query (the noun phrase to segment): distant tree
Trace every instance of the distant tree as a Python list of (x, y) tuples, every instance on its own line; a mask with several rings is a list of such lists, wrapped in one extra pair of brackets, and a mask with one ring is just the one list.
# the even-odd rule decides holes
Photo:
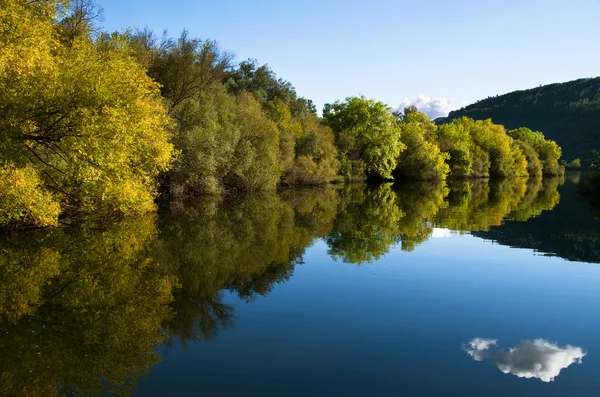
[(517, 139), (530, 144), (537, 152), (543, 167), (543, 171), (544, 175), (560, 175), (564, 172), (564, 168), (559, 164), (559, 160), (562, 154), (562, 150), (554, 141), (545, 139), (544, 134), (540, 132), (536, 132), (524, 127), (508, 131), (508, 135), (515, 139)]
[(527, 172), (529, 176), (541, 176), (543, 173), (543, 167), (538, 154), (532, 146), (532, 145), (526, 142), (516, 139), (515, 142), (520, 147), (521, 151), (525, 156), (527, 163)]
[(578, 157), (577, 159), (575, 159), (566, 165), (566, 168), (572, 169), (576, 169), (581, 168), (581, 161)]

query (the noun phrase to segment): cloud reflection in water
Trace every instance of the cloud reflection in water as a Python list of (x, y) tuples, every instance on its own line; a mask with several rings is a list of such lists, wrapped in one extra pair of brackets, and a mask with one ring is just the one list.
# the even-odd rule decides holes
[(498, 340), (494, 339), (476, 338), (463, 347), (464, 351), (477, 361), (487, 360), (493, 362), (502, 372), (512, 374), (521, 378), (536, 378), (546, 382), (551, 382), (559, 375), (561, 370), (568, 367), (574, 363), (581, 364), (586, 353), (579, 347), (568, 345), (563, 348), (544, 339), (528, 340), (521, 341), (519, 345), (508, 350), (491, 350), (497, 346)]

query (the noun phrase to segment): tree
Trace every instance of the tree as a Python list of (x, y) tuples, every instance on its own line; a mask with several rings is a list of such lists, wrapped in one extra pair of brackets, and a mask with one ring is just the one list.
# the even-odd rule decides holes
[(243, 93), (237, 97), (237, 112), (236, 119), (240, 133), (240, 138), (233, 154), (231, 169), (225, 177), (225, 183), (234, 188), (248, 191), (268, 189), (274, 190), (280, 178), (279, 132), (275, 123), (267, 117), (257, 100), (251, 94)]
[(341, 172), (348, 179), (362, 179), (366, 176), (373, 176), (385, 179), (391, 179), (393, 170), (397, 167), (398, 158), (404, 147), (400, 140), (401, 131), (396, 119), (391, 112), (391, 108), (383, 103), (361, 97), (349, 97), (343, 102), (337, 102), (333, 104), (326, 104), (323, 111), (324, 123), (333, 130), (337, 147), (340, 154)]
[(515, 139), (517, 139), (530, 144), (537, 152), (543, 168), (543, 174), (550, 176), (562, 175), (564, 172), (564, 168), (559, 164), (559, 160), (562, 155), (562, 150), (554, 141), (545, 139), (543, 133), (535, 131), (536, 132), (524, 127), (508, 131), (508, 135)]
[(29, 167), (37, 173), (43, 190), (50, 191), (64, 212), (114, 212), (126, 215), (154, 210), (155, 178), (169, 167), (174, 153), (169, 130), (170, 120), (162, 103), (157, 85), (129, 54), (127, 43), (118, 36), (105, 36), (96, 42), (85, 36), (78, 36), (67, 46), (58, 40), (57, 21), (63, 2), (25, 2), (12, 0), (4, 3), (0, 15), (0, 23), (12, 29), (0, 29), (0, 149), (0, 167)]
[[(213, 84), (223, 82), (226, 78), (228, 69), (231, 67), (232, 55), (220, 50), (217, 43), (209, 40), (205, 41), (195, 38), (190, 38), (188, 32), (184, 30), (177, 40), (165, 38), (159, 43), (150, 31), (139, 31), (130, 39), (138, 44), (138, 58), (148, 60), (148, 75), (161, 84), (161, 93), (168, 101), (171, 114), (187, 100), (192, 100), (205, 90), (209, 89)], [(175, 114), (176, 119), (181, 112)]]
[(19, 168), (10, 165), (0, 168), (0, 225), (9, 226), (29, 225), (46, 226), (56, 226), (60, 212), (60, 205), (48, 191), (43, 188), (37, 172), (30, 166)]
[(71, 44), (77, 37), (86, 38), (98, 33), (97, 23), (103, 20), (103, 9), (96, 4), (94, 0), (72, 0), (69, 5), (69, 11), (67, 15), (59, 21), (59, 28), (61, 39), (65, 44)]
[(575, 159), (569, 163), (568, 163), (566, 167), (570, 169), (576, 169), (581, 168), (581, 160), (578, 158)]
[(541, 176), (543, 173), (543, 167), (538, 154), (535, 150), (532, 145), (526, 142), (516, 139), (515, 142), (519, 146), (521, 151), (524, 155), (527, 162), (527, 172), (529, 176)]
[(302, 119), (302, 134), (296, 139), (295, 146), (295, 160), (292, 166), (284, 177), (284, 182), (293, 185), (316, 185), (329, 183), (335, 180), (338, 173), (340, 164), (338, 160), (338, 156), (334, 141), (333, 133), (330, 128), (319, 123), (315, 117), (309, 116)]
[(418, 180), (445, 180), (450, 168), (446, 162), (450, 156), (448, 153), (442, 153), (435, 141), (436, 137), (437, 129), (436, 125), (423, 113), (419, 112), (413, 108), (406, 108), (400, 122), (401, 134), (400, 139), (406, 149), (400, 155), (395, 173), (400, 174), (409, 179)]

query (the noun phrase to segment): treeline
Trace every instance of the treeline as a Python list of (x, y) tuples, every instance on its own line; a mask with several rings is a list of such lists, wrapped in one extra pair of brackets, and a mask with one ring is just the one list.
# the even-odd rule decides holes
[(172, 198), (232, 191), (266, 191), (282, 185), (316, 185), (347, 180), (406, 178), (436, 180), (454, 177), (501, 177), (561, 174), (560, 148), (540, 133), (522, 129), (507, 132), (490, 121), (459, 120), (440, 127), (411, 107), (400, 115), (385, 104), (359, 96), (325, 106), (320, 118), (312, 101), (299, 97), (290, 83), (277, 77), (269, 67), (252, 60), (234, 64), (232, 55), (220, 49), (216, 42), (193, 39), (185, 32), (178, 38), (159, 37), (149, 30), (103, 33), (95, 23), (101, 11), (89, 0), (44, 0), (40, 1), (6, 0), (0, 10), (0, 226), (55, 226), (60, 218), (80, 214), (112, 214), (129, 215), (152, 211), (159, 187)]
[(597, 132), (600, 127), (600, 77), (595, 77), (542, 86), (530, 89), (517, 91), (485, 99), (458, 110), (451, 112), (447, 118), (440, 118), (435, 121), (441, 124), (464, 116), (479, 120), (492, 119), (510, 129), (525, 126), (532, 129), (543, 131), (547, 137), (555, 141), (562, 147), (566, 165), (572, 168), (594, 168), (598, 166), (596, 162), (600, 148), (600, 136)]

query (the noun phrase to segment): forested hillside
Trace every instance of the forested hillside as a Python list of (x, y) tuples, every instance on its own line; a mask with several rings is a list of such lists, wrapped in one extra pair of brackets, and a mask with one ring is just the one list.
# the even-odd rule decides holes
[(517, 91), (502, 95), (485, 99), (456, 111), (451, 112), (447, 118), (442, 118), (435, 120), (439, 125), (464, 116), (479, 120), (492, 119), (494, 123), (503, 124), (508, 130), (522, 126), (535, 130), (543, 132), (546, 138), (556, 141), (563, 148), (563, 157), (568, 163), (577, 158), (581, 159), (584, 167), (589, 166), (592, 161), (597, 159), (596, 151), (600, 151), (600, 77), (575, 80), (564, 83), (552, 84), (522, 91)]

